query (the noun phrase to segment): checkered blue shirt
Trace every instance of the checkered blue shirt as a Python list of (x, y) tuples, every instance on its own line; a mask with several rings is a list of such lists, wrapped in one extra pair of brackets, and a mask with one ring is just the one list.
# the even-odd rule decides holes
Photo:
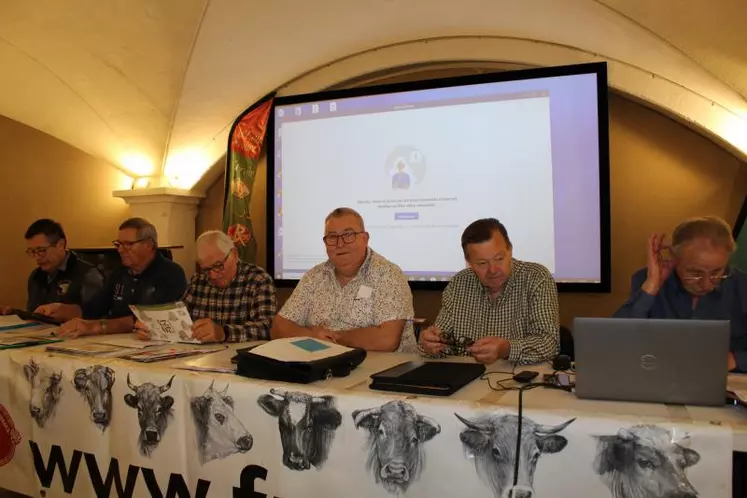
[(227, 288), (219, 288), (209, 282), (206, 274), (196, 273), (192, 278), (183, 299), (193, 319), (208, 318), (223, 326), (227, 342), (240, 342), (252, 340), (267, 340), (276, 309), (276, 297), (274, 284), (270, 275), (261, 268), (255, 265), (239, 261), (236, 276)]

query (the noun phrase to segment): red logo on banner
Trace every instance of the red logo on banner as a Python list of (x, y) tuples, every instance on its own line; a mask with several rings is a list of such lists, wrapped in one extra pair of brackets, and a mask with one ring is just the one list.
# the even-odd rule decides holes
[(272, 99), (269, 99), (246, 115), (241, 120), (234, 129), (231, 139), (231, 150), (256, 161), (259, 159), (262, 144), (264, 140), (266, 128), (272, 104)]
[(247, 226), (240, 224), (234, 224), (227, 229), (227, 234), (233, 241), (236, 246), (246, 246), (251, 239), (252, 235)]
[(15, 452), (15, 448), (20, 442), (22, 438), (20, 434), (15, 427), (13, 421), (5, 407), (0, 404), (0, 468), (11, 461)]

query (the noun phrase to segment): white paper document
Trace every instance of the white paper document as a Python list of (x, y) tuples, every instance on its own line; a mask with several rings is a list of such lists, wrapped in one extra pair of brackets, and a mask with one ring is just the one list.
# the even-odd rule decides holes
[(137, 319), (144, 323), (150, 333), (150, 340), (157, 341), (175, 343), (179, 342), (184, 343), (198, 343), (200, 342), (192, 337), (192, 329), (193, 323), (185, 304), (181, 302), (159, 305), (146, 305), (129, 306)]
[(330, 342), (312, 338), (304, 337), (293, 337), (273, 340), (251, 349), (251, 353), (284, 362), (305, 362), (317, 360), (335, 356), (351, 351), (351, 348)]

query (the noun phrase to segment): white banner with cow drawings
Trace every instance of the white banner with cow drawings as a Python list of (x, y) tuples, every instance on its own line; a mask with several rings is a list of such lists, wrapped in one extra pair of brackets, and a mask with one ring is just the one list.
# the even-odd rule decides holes
[(573, 498), (584, 497), (646, 498), (659, 496), (725, 498), (731, 496), (732, 436), (728, 429), (701, 425), (642, 425), (632, 420), (561, 416), (553, 412), (525, 411), (518, 448), (516, 413), (504, 407), (391, 395), (321, 391), (317, 388), (267, 383), (223, 375), (200, 374), (78, 358), (55, 357), (20, 350), (0, 355), (0, 486), (32, 496), (118, 497), (375, 497), (405, 495), (415, 497), (506, 497), (513, 487), (517, 498)]

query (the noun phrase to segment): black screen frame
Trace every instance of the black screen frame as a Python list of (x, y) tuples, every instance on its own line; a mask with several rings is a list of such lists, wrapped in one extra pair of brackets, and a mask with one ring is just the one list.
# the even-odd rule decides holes
[[(451, 87), (585, 74), (595, 74), (597, 79), (597, 101), (599, 168), (600, 248), (600, 282), (557, 282), (558, 291), (569, 293), (609, 293), (611, 289), (610, 177), (608, 88), (607, 65), (606, 61), (553, 67), (533, 68), (436, 79), (335, 90), (275, 97), (267, 126), (267, 191), (267, 221), (266, 225), (267, 257), (267, 272), (274, 277), (276, 287), (282, 288), (295, 287), (299, 280), (275, 278), (275, 218), (274, 214), (275, 144), (275, 107), (309, 102)], [(443, 290), (449, 282), (408, 281), (412, 290)], [(323, 220), (319, 220), (320, 228)]]

